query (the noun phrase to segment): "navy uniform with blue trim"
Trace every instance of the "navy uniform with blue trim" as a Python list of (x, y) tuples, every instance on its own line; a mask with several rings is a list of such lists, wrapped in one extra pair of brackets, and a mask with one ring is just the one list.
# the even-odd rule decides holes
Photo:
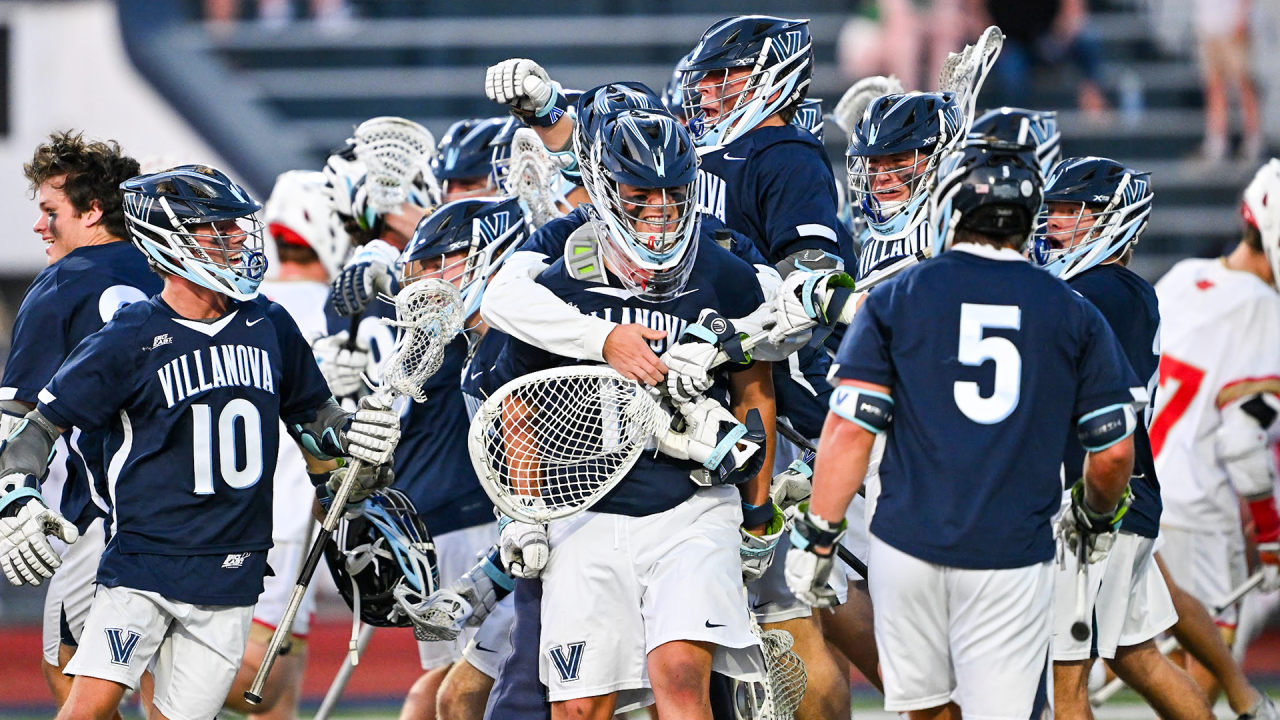
[(1061, 282), (1030, 265), (1017, 250), (1031, 231), (1043, 197), (1039, 172), (1021, 153), (973, 147), (944, 158), (931, 214), (944, 253), (873, 289), (841, 346), (832, 374), (840, 381), (819, 449), (811, 505), (796, 523), (786, 576), (796, 594), (823, 605), (830, 601), (820, 582), (831, 569), (829, 547), (840, 539), (844, 509), (862, 481), (875, 435), (891, 429), (880, 471), (882, 490), (871, 527), (869, 588), (876, 608), (876, 634), (888, 711), (930, 710), (955, 703), (965, 715), (1011, 719), (1036, 716), (1046, 705), (1055, 545), (1052, 524), (1061, 496), (1059, 473), (1062, 439), (1073, 426), (1093, 458), (1070, 513), (1077, 540), (1099, 549), (1123, 513), (1123, 497), (1132, 465), (1133, 402), (1146, 396), (1113, 334), (1095, 308)]
[[(240, 663), (257, 597), (262, 591), (272, 527), (272, 484), (281, 418), (318, 463), (349, 452), (377, 466), (388, 458), (398, 432), (395, 416), (366, 402), (354, 417), (334, 405), (305, 339), (283, 307), (255, 297), (266, 267), (256, 201), (219, 171), (203, 166), (187, 166), (130, 180), (123, 185), (126, 218), (135, 244), (166, 277), (162, 294), (124, 308), (102, 330), (83, 340), (39, 395), (40, 403), (2, 447), (0, 478), (40, 478), (58, 427), (106, 431), (112, 533), (97, 574), (98, 587), (77, 652), (65, 671), (76, 678), (68, 701), (85, 714), (108, 715), (149, 666), (155, 676), (155, 706), (168, 717), (211, 717), (222, 704)], [(62, 528), (65, 521), (44, 506), (37, 490), (31, 484), (3, 498), (5, 545), (17, 542), (25, 554), (40, 554), (47, 543), (27, 526)], [(15, 564), (11, 551), (3, 559), (7, 569)], [(281, 500), (311, 503), (311, 497)]]

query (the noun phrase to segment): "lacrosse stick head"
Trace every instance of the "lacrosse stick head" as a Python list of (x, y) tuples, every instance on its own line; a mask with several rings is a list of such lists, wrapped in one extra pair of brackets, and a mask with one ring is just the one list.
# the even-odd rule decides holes
[(874, 99), (887, 95), (900, 94), (906, 92), (900, 81), (894, 74), (889, 76), (871, 76), (857, 81), (845, 92), (833, 110), (831, 116), (834, 121), (848, 136), (852, 135), (867, 108)]
[[(380, 214), (396, 213), (404, 203), (410, 202), (424, 206), (439, 204), (440, 195), (438, 185), (430, 167), (430, 160), (435, 155), (436, 145), (433, 135), (423, 125), (400, 117), (377, 117), (364, 122), (356, 128), (352, 141), (355, 157), (364, 163), (367, 173), (365, 178), (369, 205)], [(427, 198), (414, 197), (425, 193)]]
[(462, 298), (457, 288), (450, 283), (435, 278), (420, 280), (401, 289), (395, 298), (396, 320), (391, 323), (399, 329), (396, 345), (387, 361), (382, 385), (397, 394), (406, 395), (418, 402), (427, 400), (422, 384), (439, 369), (443, 361), (445, 349), (462, 328), (463, 321)]
[(766, 676), (764, 682), (751, 682), (735, 681), (734, 686), (734, 708), (735, 720), (792, 720), (807, 688), (807, 675), (804, 663), (792, 649), (794, 642), (792, 635), (784, 630), (763, 631), (752, 619), (752, 632), (760, 639), (766, 667)]
[(525, 213), (526, 219), (535, 230), (550, 221), (565, 214), (561, 209), (570, 207), (562, 185), (567, 182), (561, 175), (561, 165), (552, 157), (534, 131), (529, 128), (522, 128), (516, 131), (511, 144), (511, 160), (508, 178), (508, 189), (518, 198)]
[(998, 27), (993, 25), (988, 27), (974, 45), (968, 45), (958, 53), (950, 53), (940, 72), (938, 87), (940, 91), (956, 93), (957, 100), (963, 110), (966, 121), (965, 135), (968, 131), (968, 125), (974, 120), (977, 98), (987, 76), (999, 55), (1005, 36)]
[(636, 462), (652, 436), (669, 425), (670, 417), (644, 387), (606, 367), (571, 366), (535, 372), (503, 385), (481, 405), (472, 422), (468, 438), (469, 452), (482, 486), (497, 507), (511, 517), (524, 522), (543, 523), (584, 511), (615, 487)]

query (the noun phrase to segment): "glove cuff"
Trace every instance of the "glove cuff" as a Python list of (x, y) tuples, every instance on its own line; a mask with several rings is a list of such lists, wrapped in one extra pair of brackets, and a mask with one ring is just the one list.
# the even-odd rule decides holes
[(32, 487), (23, 487), (6, 494), (0, 498), (0, 517), (11, 517), (16, 515), (20, 509), (33, 500), (42, 505), (46, 505), (39, 491)]
[(809, 510), (809, 502), (799, 504), (801, 514), (794, 523), (791, 535), (791, 541), (794, 547), (812, 552), (815, 546), (832, 547), (841, 540), (847, 529), (847, 519), (842, 519), (838, 525), (833, 525), (821, 518), (812, 514)]
[(742, 526), (747, 527), (754, 527), (762, 525), (769, 525), (774, 520), (775, 514), (780, 514), (776, 507), (771, 501), (767, 501), (764, 505), (757, 506), (744, 502), (742, 504), (743, 518)]
[(552, 81), (550, 85), (553, 94), (542, 107), (535, 112), (521, 110), (512, 106), (511, 113), (529, 126), (548, 128), (556, 124), (568, 110), (569, 105), (567, 99), (561, 90), (559, 83)]
[(1082, 478), (1073, 485), (1071, 494), (1075, 517), (1078, 525), (1087, 532), (1095, 534), (1113, 532), (1119, 529), (1132, 501), (1132, 495), (1130, 489), (1126, 487), (1121, 498), (1113, 510), (1100, 513), (1089, 507), (1084, 497), (1084, 482)]
[(1280, 541), (1280, 515), (1277, 511), (1277, 505), (1273, 496), (1249, 502), (1249, 507), (1255, 523), (1256, 542), (1260, 544)]

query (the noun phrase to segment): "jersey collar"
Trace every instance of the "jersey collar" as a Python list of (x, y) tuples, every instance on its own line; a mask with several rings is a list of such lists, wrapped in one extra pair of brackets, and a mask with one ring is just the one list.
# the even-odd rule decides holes
[(1010, 261), (1027, 261), (1026, 257), (1012, 248), (995, 248), (989, 245), (976, 243), (965, 242), (952, 244), (951, 250), (963, 252), (993, 260)]

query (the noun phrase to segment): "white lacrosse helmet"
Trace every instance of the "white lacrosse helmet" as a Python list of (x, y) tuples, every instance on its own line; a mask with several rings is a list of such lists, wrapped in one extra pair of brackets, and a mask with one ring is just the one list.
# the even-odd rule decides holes
[(1273, 158), (1262, 166), (1244, 192), (1241, 212), (1245, 222), (1259, 231), (1262, 246), (1273, 271), (1273, 284), (1280, 284), (1280, 159)]
[(340, 273), (350, 248), (350, 237), (333, 205), (328, 179), (324, 172), (295, 170), (283, 173), (278, 177), (271, 194), (265, 204), (263, 214), (268, 233), (278, 244), (304, 246), (312, 249), (332, 279)]

